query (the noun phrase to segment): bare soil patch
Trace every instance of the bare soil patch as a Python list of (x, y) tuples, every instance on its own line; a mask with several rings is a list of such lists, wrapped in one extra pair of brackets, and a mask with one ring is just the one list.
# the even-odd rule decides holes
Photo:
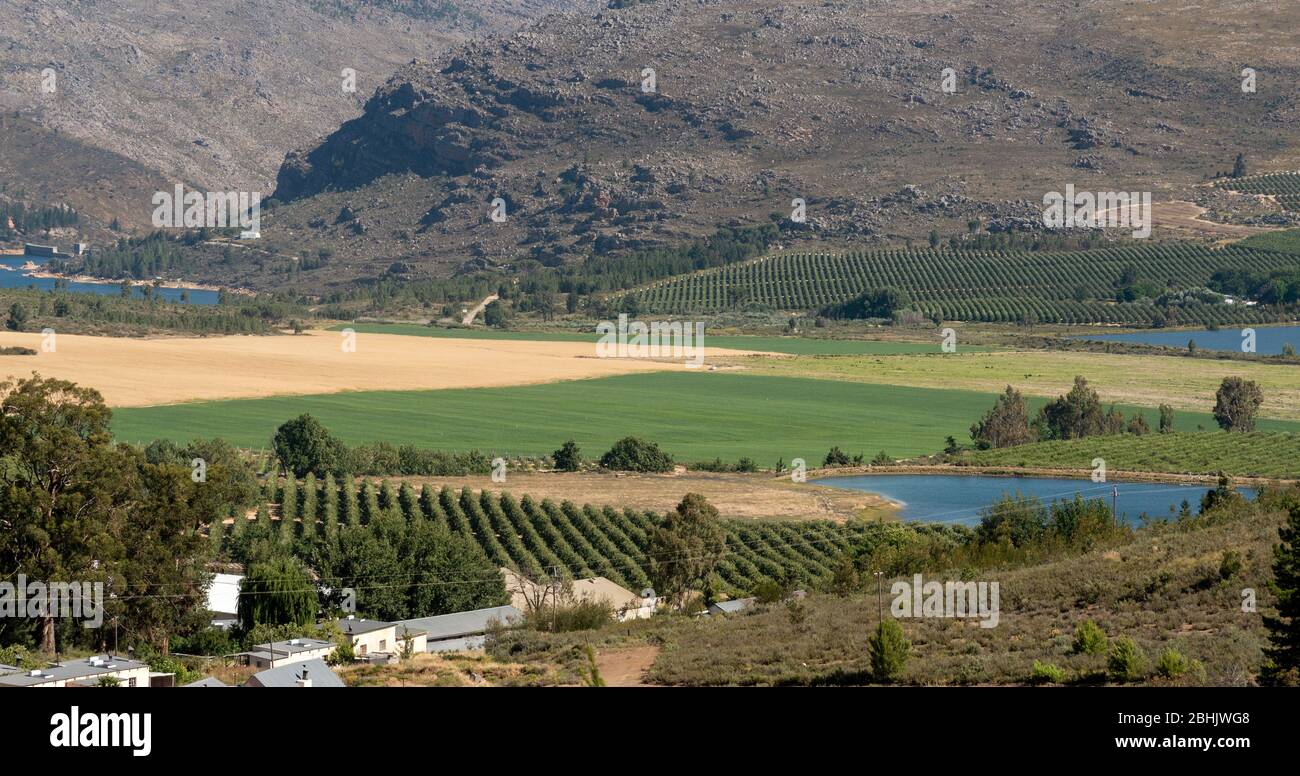
[(645, 674), (653, 664), (660, 650), (659, 646), (642, 646), (601, 652), (597, 654), (596, 662), (601, 676), (608, 687), (633, 687), (648, 686), (645, 680)]

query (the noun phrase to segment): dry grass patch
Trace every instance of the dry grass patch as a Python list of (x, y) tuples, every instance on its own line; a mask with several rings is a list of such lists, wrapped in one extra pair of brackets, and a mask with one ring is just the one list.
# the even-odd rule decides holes
[(482, 654), (470, 653), (420, 653), (393, 665), (354, 664), (335, 669), (349, 687), (380, 686), (429, 686), (458, 687), (510, 685), (523, 683), (534, 684), (553, 684), (558, 682), (553, 669), (543, 664), (521, 664), (496, 661)]
[(1225, 376), (1234, 375), (1258, 382), (1266, 398), (1259, 412), (1261, 417), (1300, 421), (1300, 371), (1293, 366), (1163, 356), (1127, 355), (1085, 352), (1032, 350), (1028, 351), (969, 352), (944, 355), (847, 356), (834, 357), (744, 358), (735, 360), (756, 374), (775, 374), (851, 381), (871, 384), (999, 392), (1010, 384), (1026, 395), (1053, 398), (1068, 392), (1076, 375), (1084, 375), (1105, 401), (1151, 407), (1166, 403), (1179, 410), (1209, 413), (1214, 407), (1215, 393)]
[[(355, 352), (343, 352), (341, 332), (310, 331), (298, 336), (241, 336), (139, 339), (59, 335), (56, 352), (0, 364), (0, 376), (26, 376), (32, 371), (97, 388), (110, 406), (134, 407), (208, 400), (375, 390), (410, 390), (507, 386), (601, 377), (638, 372), (686, 369), (683, 364), (631, 358), (597, 358), (592, 343), (434, 338), (358, 333)], [(0, 346), (24, 346), (41, 350), (41, 333), (0, 333)], [(733, 355), (737, 352), (706, 348), (706, 358)]]

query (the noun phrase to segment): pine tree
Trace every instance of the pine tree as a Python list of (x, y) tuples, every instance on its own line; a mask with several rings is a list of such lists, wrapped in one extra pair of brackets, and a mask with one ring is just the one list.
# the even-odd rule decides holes
[(444, 485), (439, 492), (439, 503), (447, 517), (449, 529), (454, 533), (462, 534), (467, 531), (468, 527), (460, 510), (456, 495), (449, 485)]
[(323, 530), (326, 537), (333, 537), (337, 535), (339, 523), (339, 494), (336, 482), (332, 474), (326, 474), (323, 481), (322, 512)]
[(266, 478), (263, 484), (263, 500), (268, 503), (275, 503), (278, 499), (278, 466), (274, 463), (272, 463), (266, 475)]
[(894, 618), (888, 618), (879, 623), (874, 634), (869, 640), (870, 660), (874, 677), (879, 681), (885, 682), (894, 680), (904, 670), (910, 651), (910, 643), (906, 638), (901, 626)]
[(296, 521), (287, 519), (282, 516), (279, 520), (275, 522), (275, 535), (277, 540), (282, 546), (289, 547), (293, 544)]
[(224, 518), (218, 518), (211, 521), (209, 525), (209, 540), (211, 552), (214, 559), (220, 559), (222, 550), (224, 534)]
[(298, 501), (297, 482), (294, 476), (290, 473), (286, 477), (283, 487), (280, 494), (281, 498), (281, 519), (287, 521), (292, 521), (298, 517)]
[(320, 516), (319, 509), (318, 483), (314, 473), (308, 473), (303, 484), (301, 518), (304, 524), (304, 534), (308, 528), (314, 529), (315, 525)]
[(408, 483), (404, 482), (401, 486), (398, 495), (399, 508), (404, 517), (409, 521), (413, 521), (420, 518), (417, 496), (412, 486)]
[(359, 526), (361, 522), (355, 481), (349, 476), (344, 476), (342, 487), (342, 493), (339, 512), (341, 521), (348, 526)]
[(361, 522), (368, 525), (374, 522), (380, 516), (380, 509), (377, 488), (368, 480), (362, 483), (359, 495), (359, 511)]
[(425, 484), (421, 489), (420, 500), (421, 513), (425, 519), (436, 523), (443, 528), (449, 528), (448, 522), (439, 502), (438, 496), (429, 484)]
[(380, 509), (387, 513), (396, 513), (399, 508), (398, 495), (397, 491), (390, 481), (384, 480), (381, 484), (379, 490), (378, 497)]
[(1270, 646), (1265, 649), (1267, 659), (1261, 678), (1266, 684), (1292, 686), (1300, 685), (1300, 505), (1290, 507), (1287, 523), (1278, 530), (1281, 543), (1274, 547), (1274, 583), (1277, 593), (1277, 615), (1262, 618), (1269, 633)]

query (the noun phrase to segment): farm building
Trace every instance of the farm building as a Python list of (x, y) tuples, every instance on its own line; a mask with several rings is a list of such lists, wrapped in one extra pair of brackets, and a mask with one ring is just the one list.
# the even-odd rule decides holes
[(303, 661), (329, 657), (338, 646), (332, 642), (306, 638), (296, 638), (283, 641), (255, 645), (251, 650), (237, 654), (244, 664), (263, 669), (274, 668)]
[(351, 615), (336, 622), (345, 635), (351, 639), (355, 655), (358, 659), (396, 655), (401, 652), (409, 639), (412, 643), (412, 652), (421, 652), (426, 650), (424, 632), (412, 626), (400, 625), (396, 623), (360, 618)]
[[(635, 619), (644, 619), (653, 615), (658, 605), (658, 597), (653, 589), (646, 588), (639, 595), (602, 576), (597, 576), (573, 581), (571, 585), (572, 598), (576, 601), (605, 601), (614, 611), (619, 622)], [(511, 604), (522, 611), (528, 610), (530, 600), (540, 600), (539, 585), (509, 569), (503, 568), (502, 572), (505, 579), (506, 587), (512, 596)]]
[(507, 605), (443, 615), (399, 621), (398, 625), (423, 631), (426, 638), (426, 651), (433, 652), (468, 651), (483, 649), (486, 632), (493, 622), (508, 626), (522, 621), (523, 613), (514, 606)]

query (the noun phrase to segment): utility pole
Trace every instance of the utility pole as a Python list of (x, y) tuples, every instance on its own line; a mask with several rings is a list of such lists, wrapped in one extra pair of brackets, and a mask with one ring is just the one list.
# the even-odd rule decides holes
[(874, 574), (876, 576), (878, 583), (878, 592), (877, 596), (878, 600), (878, 612), (879, 622), (883, 624), (883, 602), (882, 595), (883, 575), (883, 571), (875, 571)]
[(1119, 520), (1119, 515), (1117, 509), (1117, 502), (1118, 488), (1116, 483), (1112, 487), (1112, 513), (1113, 519), (1117, 524)]

